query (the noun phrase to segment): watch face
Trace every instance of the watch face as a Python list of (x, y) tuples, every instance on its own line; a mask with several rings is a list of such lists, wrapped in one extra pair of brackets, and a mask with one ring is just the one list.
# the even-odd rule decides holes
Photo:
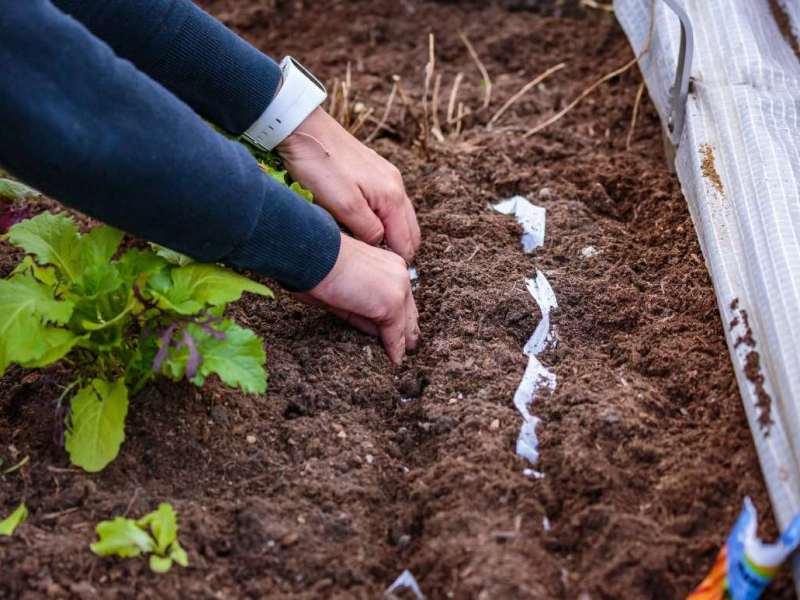
[(321, 90), (326, 93), (326, 89), (324, 85), (307, 69), (299, 62), (290, 56), (289, 59), (292, 63), (295, 66), (311, 81)]

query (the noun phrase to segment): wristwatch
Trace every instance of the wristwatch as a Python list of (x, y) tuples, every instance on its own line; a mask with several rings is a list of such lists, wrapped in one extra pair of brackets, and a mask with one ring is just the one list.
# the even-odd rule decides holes
[(282, 74), (282, 85), (264, 112), (244, 133), (244, 137), (254, 145), (266, 151), (272, 150), (294, 131), (327, 97), (326, 88), (316, 77), (301, 64), (288, 55), (280, 63)]

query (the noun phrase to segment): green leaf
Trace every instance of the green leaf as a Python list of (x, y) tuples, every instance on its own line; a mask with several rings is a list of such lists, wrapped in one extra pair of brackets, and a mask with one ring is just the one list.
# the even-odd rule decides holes
[(271, 165), (264, 162), (259, 162), (258, 165), (262, 170), (275, 180), (280, 183), (284, 185), (288, 185), (286, 180), (287, 174), (287, 170), (278, 169)]
[(266, 358), (262, 340), (250, 330), (241, 327), (229, 320), (225, 320), (218, 329), (225, 334), (225, 339), (218, 339), (204, 332), (200, 333), (200, 328), (192, 327), (199, 341), (198, 350), (203, 358), (197, 374), (192, 381), (197, 385), (202, 385), (206, 377), (213, 373), (218, 375), (223, 382), (232, 387), (238, 387), (246, 393), (262, 393), (266, 391), (267, 383), (267, 376), (265, 368)]
[(11, 274), (17, 274), (32, 273), (37, 280), (51, 288), (55, 287), (58, 283), (57, 279), (56, 270), (52, 267), (43, 267), (38, 265), (30, 255), (26, 255), (17, 265)]
[(188, 556), (177, 540), (177, 518), (174, 510), (169, 503), (161, 503), (157, 510), (147, 514), (138, 520), (117, 517), (112, 521), (103, 521), (95, 528), (101, 539), (90, 546), (93, 552), (102, 556), (114, 555), (124, 557), (135, 557), (150, 553), (149, 564), (152, 571), (162, 573), (169, 571), (174, 562), (185, 567), (189, 565)]
[(145, 527), (149, 526), (157, 543), (155, 551), (162, 555), (166, 553), (168, 548), (177, 538), (177, 520), (175, 512), (172, 506), (167, 503), (161, 503), (156, 511), (150, 513), (138, 521), (139, 525)]
[(177, 539), (171, 546), (169, 556), (178, 564), (183, 567), (188, 567), (189, 561), (188, 556), (186, 552), (180, 545)]
[(171, 264), (182, 266), (190, 264), (194, 262), (193, 258), (155, 243), (149, 243), (157, 255), (163, 258)]
[(71, 302), (54, 299), (50, 288), (36, 280), (29, 272), (28, 274), (14, 276), (6, 280), (0, 280), (0, 374), (4, 371), (11, 362), (26, 363), (33, 361), (41, 362), (43, 356), (57, 346), (61, 346), (70, 342), (61, 329), (46, 326), (47, 321), (63, 325), (68, 321), (72, 313), (74, 306)]
[(167, 572), (171, 569), (173, 560), (169, 557), (162, 557), (155, 554), (151, 554), (149, 558), (149, 565), (151, 570), (156, 573), (163, 573)]
[(115, 458), (124, 439), (124, 426), (128, 408), (128, 394), (123, 377), (112, 383), (95, 378), (89, 386), (82, 388), (73, 398), (71, 406), (71, 425), (66, 432), (65, 447), (70, 456), (71, 462), (89, 472), (96, 472), (101, 470)]
[(128, 280), (132, 281), (138, 277), (152, 274), (165, 268), (168, 263), (164, 258), (158, 256), (152, 251), (133, 248), (124, 253), (117, 263), (121, 274)]
[(304, 188), (297, 182), (293, 182), (289, 187), (290, 189), (298, 194), (302, 197), (309, 202), (313, 202), (314, 197), (312, 192)]
[(267, 287), (219, 266), (197, 263), (172, 269), (172, 287), (155, 294), (159, 299), (160, 307), (185, 315), (196, 314), (208, 306), (216, 306), (238, 300), (243, 292), (247, 291), (273, 298), (273, 292)]
[(19, 182), (4, 178), (0, 178), (0, 197), (3, 197), (11, 199), (21, 199), (41, 195), (37, 191)]
[(53, 264), (71, 281), (75, 281), (80, 271), (79, 256), (79, 239), (77, 227), (71, 219), (65, 216), (45, 212), (33, 218), (14, 225), (9, 231), (9, 239), (11, 243), (23, 249), (29, 254), (34, 255), (40, 264)]
[(23, 502), (12, 514), (0, 522), (0, 535), (7, 536), (11, 536), (19, 525), (24, 522), (28, 515), (28, 510)]
[(38, 358), (20, 363), (24, 368), (40, 368), (54, 363), (58, 361), (68, 354), (76, 344), (89, 336), (77, 336), (68, 330), (55, 328), (45, 328), (43, 332), (40, 332), (40, 340), (47, 347), (44, 351)]
[[(195, 377), (190, 380), (196, 385), (202, 386), (209, 375), (217, 374), (224, 383), (232, 387), (238, 387), (248, 393), (263, 393), (267, 388), (266, 357), (262, 340), (252, 331), (242, 328), (230, 320), (225, 320), (221, 325), (214, 328), (225, 335), (224, 339), (217, 339), (198, 326), (193, 324), (188, 326), (188, 332), (194, 339), (202, 360)], [(185, 346), (178, 350), (172, 349), (162, 366), (161, 374), (177, 381), (185, 377), (189, 353)]]
[(105, 294), (109, 294), (120, 288), (125, 283), (116, 265), (111, 263), (87, 265), (76, 280), (77, 292), (84, 297), (92, 299)]
[(110, 226), (103, 225), (94, 228), (87, 234), (80, 237), (79, 246), (80, 260), (83, 267), (85, 268), (96, 265), (107, 265), (116, 252), (123, 238), (124, 233)]
[(118, 516), (110, 521), (103, 521), (97, 525), (96, 530), (100, 540), (90, 545), (91, 551), (100, 556), (109, 556), (113, 555), (125, 558), (139, 556), (143, 553), (153, 552), (155, 548), (155, 543), (152, 537), (133, 520)]

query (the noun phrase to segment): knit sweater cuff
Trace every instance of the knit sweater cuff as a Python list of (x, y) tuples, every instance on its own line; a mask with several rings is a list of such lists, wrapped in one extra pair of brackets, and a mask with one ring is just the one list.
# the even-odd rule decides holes
[(269, 180), (262, 209), (250, 236), (227, 257), (226, 262), (238, 267), (253, 270), (274, 279), (293, 291), (306, 291), (318, 285), (332, 269), (338, 258), (341, 241), (341, 233), (336, 223), (328, 213), (319, 207), (309, 203), (287, 188)]

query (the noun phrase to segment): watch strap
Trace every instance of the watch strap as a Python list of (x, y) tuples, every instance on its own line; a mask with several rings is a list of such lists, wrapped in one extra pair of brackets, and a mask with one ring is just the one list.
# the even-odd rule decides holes
[(280, 89), (260, 117), (244, 132), (244, 137), (254, 145), (266, 151), (272, 150), (294, 131), (328, 96), (324, 85), (297, 61), (287, 55), (280, 64), (283, 78)]

